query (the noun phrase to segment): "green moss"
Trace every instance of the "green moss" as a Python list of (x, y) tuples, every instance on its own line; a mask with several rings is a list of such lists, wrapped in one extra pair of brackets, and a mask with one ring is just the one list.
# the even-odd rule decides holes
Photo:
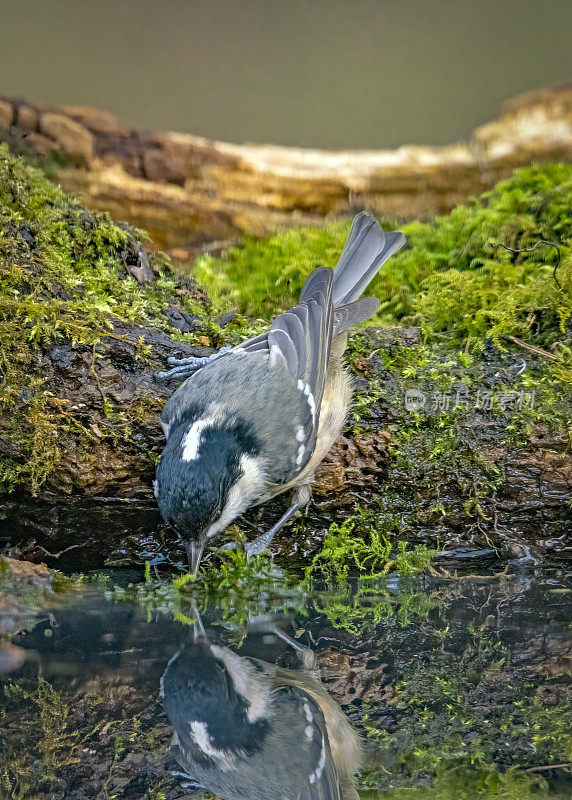
[(199, 282), (206, 287), (213, 302), (224, 307), (235, 306), (242, 312), (251, 316), (271, 316), (275, 311), (294, 305), (297, 301), (300, 289), (309, 272), (318, 264), (334, 266), (343, 247), (349, 228), (345, 222), (329, 224), (325, 229), (302, 228), (282, 231), (264, 240), (247, 239), (243, 246), (230, 249), (225, 260), (219, 260), (207, 254), (198, 258), (192, 272)]
[(488, 800), (537, 800), (550, 797), (554, 800), (565, 800), (566, 796), (564, 793), (550, 791), (548, 785), (541, 775), (526, 774), (517, 769), (511, 769), (504, 773), (499, 771), (493, 763), (476, 768), (465, 764), (438, 777), (430, 788), (419, 787), (390, 789), (382, 792), (370, 791), (359, 792), (361, 800), (401, 800), (477, 800), (481, 798)]
[(327, 578), (345, 582), (351, 572), (369, 576), (379, 576), (396, 569), (403, 576), (426, 570), (437, 551), (431, 550), (424, 545), (417, 545), (410, 551), (406, 541), (397, 541), (397, 548), (389, 535), (399, 532), (399, 521), (390, 515), (375, 514), (371, 511), (357, 508), (356, 513), (340, 524), (336, 523), (331, 524), (325, 537), (320, 552), (315, 555), (305, 572), (306, 581), (310, 582), (318, 578)]
[[(70, 412), (68, 401), (53, 394), (46, 381), (43, 354), (57, 342), (66, 341), (91, 355), (93, 375), (97, 383), (98, 345), (107, 337), (112, 337), (114, 320), (160, 327), (178, 338), (192, 338), (171, 328), (162, 310), (172, 301), (178, 284), (163, 255), (149, 257), (157, 276), (153, 282), (141, 286), (125, 268), (136, 256), (142, 231), (121, 229), (106, 214), (90, 212), (40, 173), (11, 155), (4, 145), (0, 149), (0, 359), (0, 433), (9, 446), (0, 466), (0, 486), (10, 489), (22, 482), (35, 492), (53, 469), (72, 440), (76, 446), (87, 450), (96, 437), (79, 416)], [(199, 332), (210, 334), (215, 344), (221, 339), (220, 330), (194, 300), (177, 298), (187, 310), (201, 314), (202, 322)], [(134, 357), (144, 359), (149, 355), (142, 341), (134, 345)], [(103, 398), (107, 417), (113, 419), (113, 408), (109, 398)], [(102, 434), (113, 435), (112, 424)]]
[[(429, 224), (409, 223), (400, 227), (408, 236), (410, 247), (390, 260), (373, 283), (370, 290), (382, 300), (378, 319), (386, 324), (397, 324), (407, 317), (415, 319), (429, 333), (452, 331), (459, 340), (470, 336), (481, 342), (486, 336), (505, 334), (522, 335), (533, 333), (537, 339), (549, 345), (563, 333), (564, 325), (572, 310), (572, 167), (561, 163), (515, 170), (514, 175), (470, 203)], [(272, 313), (295, 302), (307, 273), (319, 263), (334, 266), (349, 230), (349, 222), (335, 223), (322, 228), (280, 232), (263, 241), (248, 240), (243, 247), (230, 250), (225, 261), (204, 255), (195, 264), (196, 275), (218, 302), (234, 305), (249, 314)], [(554, 247), (542, 246), (529, 253), (514, 254), (490, 244), (499, 242), (515, 249), (531, 247), (539, 238), (556, 243), (561, 252), (556, 281), (552, 275), (560, 257)]]
[(165, 581), (151, 579), (150, 567), (146, 567), (144, 583), (131, 584), (126, 588), (105, 586), (109, 596), (117, 600), (131, 600), (151, 613), (159, 611), (172, 617), (183, 624), (193, 625), (192, 603), (196, 601), (201, 608), (214, 606), (220, 609), (222, 617), (226, 622), (244, 626), (252, 614), (259, 613), (259, 603), (262, 596), (277, 614), (299, 610), (306, 604), (306, 596), (296, 575), (280, 568), (268, 553), (255, 556), (248, 562), (244, 550), (238, 549), (215, 553), (215, 562), (203, 563), (197, 577), (185, 572)]
[[(32, 800), (50, 795), (65, 768), (79, 762), (79, 748), (99, 729), (96, 725), (82, 735), (72, 722), (72, 709), (60, 693), (40, 673), (35, 687), (29, 688), (15, 682), (0, 683), (0, 719), (4, 719), (4, 724), (0, 724), (0, 800)], [(7, 725), (16, 711), (19, 723)]]
[(386, 625), (392, 624), (403, 629), (413, 622), (427, 619), (430, 613), (440, 607), (440, 600), (437, 593), (428, 593), (419, 590), (419, 585), (406, 579), (399, 582), (396, 589), (394, 584), (389, 585), (386, 577), (360, 575), (355, 581), (340, 579), (334, 584), (331, 583), (312, 595), (314, 609), (325, 616), (334, 628), (343, 630), (354, 636), (368, 635), (374, 628), (382, 623)]

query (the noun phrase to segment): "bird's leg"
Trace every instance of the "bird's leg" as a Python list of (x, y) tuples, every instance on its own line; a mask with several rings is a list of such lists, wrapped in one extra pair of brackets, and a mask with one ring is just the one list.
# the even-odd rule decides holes
[(249, 632), (274, 635), (295, 650), (305, 670), (315, 671), (317, 667), (315, 653), (309, 648), (301, 644), (296, 640), (284, 632), (278, 625), (276, 619), (262, 615), (249, 620), (248, 627)]
[(181, 358), (170, 357), (166, 360), (173, 368), (167, 371), (163, 371), (155, 373), (155, 378), (162, 380), (171, 380), (187, 378), (195, 372), (232, 349), (231, 345), (227, 345), (209, 356), (200, 357), (192, 356)]
[(275, 525), (263, 534), (258, 537), (253, 541), (246, 544), (245, 547), (248, 561), (253, 556), (261, 553), (268, 549), (275, 536), (294, 515), (300, 506), (296, 500)]
[(293, 503), (290, 507), (274, 526), (253, 541), (246, 544), (245, 548), (248, 560), (254, 555), (259, 554), (268, 549), (275, 536), (294, 515), (301, 508), (308, 504), (311, 496), (310, 485), (305, 485), (298, 488)]

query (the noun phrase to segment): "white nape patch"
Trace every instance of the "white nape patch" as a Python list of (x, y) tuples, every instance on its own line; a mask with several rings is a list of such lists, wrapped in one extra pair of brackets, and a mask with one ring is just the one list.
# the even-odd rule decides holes
[(296, 440), (299, 442), (303, 442), (305, 438), (305, 432), (303, 427), (299, 426), (296, 431)]
[(263, 471), (263, 462), (246, 454), (241, 454), (240, 463), (241, 475), (229, 491), (226, 503), (219, 519), (210, 526), (207, 531), (207, 538), (211, 538), (226, 528), (233, 520), (247, 509), (254, 500), (258, 501), (264, 493), (264, 488), (266, 483)]
[(192, 720), (189, 725), (191, 738), (200, 750), (206, 755), (218, 761), (220, 766), (225, 770), (230, 769), (232, 765), (226, 752), (215, 747), (209, 734), (206, 723)]
[(309, 405), (312, 416), (313, 423), (315, 424), (316, 418), (316, 407), (314, 397), (311, 391), (310, 387), (308, 383), (304, 384), (302, 380), (298, 379), (297, 386), (298, 390), (302, 392), (306, 397)]
[(305, 729), (305, 735), (308, 740), (312, 740), (313, 738), (313, 728), (311, 725), (307, 725)]
[(320, 779), (325, 765), (326, 757), (326, 744), (323, 738), (322, 740), (322, 745), (319, 762), (317, 767), (315, 771), (310, 775), (309, 780), (311, 784), (313, 784)]
[(271, 695), (269, 678), (262, 672), (258, 672), (254, 666), (246, 659), (223, 647), (211, 645), (210, 650), (214, 657), (223, 663), (229, 674), (236, 692), (247, 702), (247, 720), (252, 723), (267, 716)]
[(203, 439), (203, 430), (214, 425), (216, 421), (214, 417), (205, 417), (207, 418), (197, 420), (192, 423), (181, 441), (182, 453), (182, 460), (187, 462), (197, 459)]
[(309, 705), (307, 702), (304, 702), (303, 707), (306, 716), (306, 720), (310, 723), (314, 722), (313, 721), (313, 715)]

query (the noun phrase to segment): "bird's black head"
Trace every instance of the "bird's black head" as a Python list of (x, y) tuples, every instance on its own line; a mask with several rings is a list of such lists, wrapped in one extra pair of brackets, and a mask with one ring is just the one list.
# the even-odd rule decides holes
[(209, 418), (185, 417), (170, 432), (157, 472), (156, 495), (162, 516), (178, 533), (186, 545), (191, 569), (197, 571), (207, 541), (222, 531), (258, 498), (264, 483), (256, 456), (258, 451), (256, 440), (247, 427), (238, 421), (222, 423)]
[(164, 707), (184, 752), (195, 760), (222, 759), (233, 752), (252, 753), (259, 749), (268, 729), (267, 705), (270, 692), (261, 673), (253, 663), (223, 647), (210, 646), (206, 639), (184, 646), (169, 663), (161, 681)]

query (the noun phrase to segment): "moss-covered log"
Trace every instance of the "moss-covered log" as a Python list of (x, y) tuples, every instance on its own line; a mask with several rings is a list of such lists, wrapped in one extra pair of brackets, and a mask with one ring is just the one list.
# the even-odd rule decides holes
[[(315, 492), (316, 505), (301, 527), (282, 538), (281, 551), (289, 553), (292, 537), (304, 537), (314, 551), (334, 516), (352, 516), (352, 529), (366, 538), (376, 532), (453, 548), (472, 545), (514, 556), (564, 550), (572, 482), (569, 435), (571, 367), (570, 334), (571, 286), (570, 229), (571, 167), (557, 165), (521, 171), (484, 198), (429, 225), (409, 225), (410, 246), (373, 285), (384, 301), (381, 320), (395, 327), (375, 327), (354, 336), (348, 354), (357, 382), (356, 405), (346, 433), (321, 468)], [(317, 231), (287, 232), (232, 253), (229, 261), (203, 261), (197, 273), (207, 281), (216, 305), (189, 279), (177, 276), (161, 254), (148, 255), (140, 243), (140, 232), (114, 225), (106, 214), (90, 212), (5, 149), (0, 152), (0, 332), (2, 393), (0, 399), (0, 470), (7, 520), (14, 519), (9, 492), (32, 493), (57, 507), (64, 496), (152, 499), (151, 479), (163, 441), (158, 415), (171, 389), (153, 378), (170, 355), (211, 352), (207, 348), (238, 340), (253, 329), (239, 316), (222, 329), (216, 320), (230, 301), (249, 312), (260, 306), (268, 315), (288, 302), (303, 273), (318, 261), (333, 262), (347, 231), (342, 223)], [(520, 254), (489, 246), (490, 239), (521, 250), (540, 238), (557, 244)], [(48, 516), (20, 503), (17, 518), (41, 517), (39, 535), (50, 525)], [(252, 511), (249, 524), (264, 525), (276, 514), (275, 506)], [(367, 503), (373, 516), (356, 516), (355, 505)], [(123, 510), (116, 524), (124, 531)], [(248, 267), (250, 292), (245, 290)]]

